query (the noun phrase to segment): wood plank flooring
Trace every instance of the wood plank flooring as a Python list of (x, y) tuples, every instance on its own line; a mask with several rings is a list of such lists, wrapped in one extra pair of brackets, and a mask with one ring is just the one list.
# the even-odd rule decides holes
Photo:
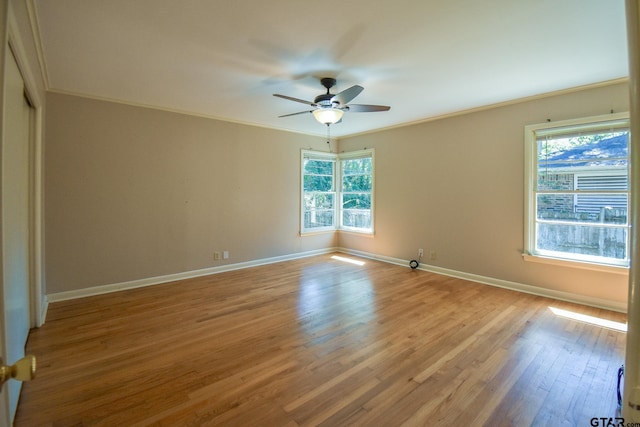
[(625, 333), (556, 316), (549, 306), (625, 323), (623, 314), (538, 297), (370, 260), (359, 266), (324, 255), (138, 289), (51, 304), (45, 326), (31, 332), (27, 350), (38, 357), (37, 378), (24, 384), (15, 426), (198, 426), (202, 425), (273, 426), (377, 426), (458, 425), (523, 426), (530, 425), (587, 426), (591, 417), (616, 417), (616, 373), (624, 358)]

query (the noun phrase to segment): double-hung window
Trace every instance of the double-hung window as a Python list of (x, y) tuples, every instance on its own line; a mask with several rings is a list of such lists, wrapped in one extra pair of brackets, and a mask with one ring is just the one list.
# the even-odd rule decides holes
[(332, 230), (343, 230), (373, 234), (374, 166), (374, 153), (372, 149), (348, 153), (333, 154), (302, 150), (302, 158), (301, 233)]
[(628, 114), (613, 114), (585, 119), (525, 126), (525, 254), (540, 257), (622, 267), (627, 267), (629, 262), (629, 125)]
[(336, 192), (335, 184), (336, 166), (336, 160), (335, 155), (330, 155), (317, 153), (303, 152), (302, 163), (302, 232), (331, 230), (335, 229), (336, 221), (335, 222)]
[(373, 160), (371, 152), (360, 152), (356, 153), (344, 154), (340, 157), (341, 186), (340, 191), (340, 228), (348, 230), (371, 232), (372, 228), (373, 169)]

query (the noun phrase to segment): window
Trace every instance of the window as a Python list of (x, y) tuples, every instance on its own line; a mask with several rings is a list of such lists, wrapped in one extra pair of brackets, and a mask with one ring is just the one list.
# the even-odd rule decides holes
[(526, 161), (525, 174), (526, 195), (525, 224), (525, 251), (529, 255), (615, 266), (629, 266), (629, 228), (628, 217), (629, 185), (629, 123), (627, 114), (612, 114), (588, 119), (525, 126)]
[(335, 166), (336, 160), (334, 156), (319, 156), (318, 154), (303, 155), (302, 178), (303, 182), (302, 209), (303, 216), (302, 221), (302, 231), (317, 231), (329, 229), (335, 229), (335, 199), (336, 195), (335, 184)]
[(340, 205), (340, 226), (344, 229), (350, 229), (372, 232), (372, 218), (373, 160), (370, 153), (363, 155), (361, 154), (352, 158), (341, 158), (341, 182)]
[(336, 154), (315, 152), (302, 150), (302, 204), (301, 233), (331, 230), (342, 230), (366, 233), (373, 233), (374, 158), (373, 150), (365, 150), (356, 152)]

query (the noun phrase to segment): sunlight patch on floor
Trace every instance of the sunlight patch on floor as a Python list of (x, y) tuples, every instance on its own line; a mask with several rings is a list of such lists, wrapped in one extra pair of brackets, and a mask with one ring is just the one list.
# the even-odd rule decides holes
[(600, 318), (593, 316), (587, 315), (553, 307), (548, 308), (556, 315), (562, 317), (567, 318), (585, 323), (599, 326), (623, 332), (627, 332), (627, 324)]
[(333, 259), (344, 262), (356, 265), (361, 266), (365, 265), (365, 262), (348, 258), (340, 256), (335, 255), (331, 257)]

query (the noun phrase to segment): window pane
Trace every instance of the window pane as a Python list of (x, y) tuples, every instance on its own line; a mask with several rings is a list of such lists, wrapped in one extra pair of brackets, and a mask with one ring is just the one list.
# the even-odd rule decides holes
[(576, 174), (576, 189), (583, 190), (628, 190), (628, 180), (627, 173), (619, 175), (610, 175), (600, 173), (592, 175), (586, 175)]
[(629, 135), (628, 131), (617, 131), (615, 132), (607, 132), (593, 133), (585, 135), (565, 136), (558, 138), (548, 136), (537, 140), (538, 164), (539, 172), (552, 172), (568, 168), (572, 169), (581, 168), (579, 169), (609, 166), (626, 167), (628, 156), (628, 143)]
[(542, 223), (538, 223), (536, 232), (537, 236), (536, 249), (575, 254), (612, 258), (618, 260), (624, 260), (628, 257), (626, 251), (627, 233), (627, 227), (606, 227)]
[(331, 160), (305, 159), (304, 162), (304, 173), (306, 174), (329, 175), (333, 176), (333, 170), (335, 162)]
[(537, 213), (536, 218), (539, 220), (546, 220), (566, 222), (618, 224), (622, 225), (627, 224), (627, 194), (604, 194), (593, 193), (589, 194), (537, 194)]
[(304, 191), (333, 191), (333, 176), (315, 175), (304, 175)]
[(574, 190), (574, 173), (555, 173), (551, 171), (546, 173), (539, 173), (537, 182), (538, 190), (540, 191), (559, 190), (557, 191), (566, 190)]
[(343, 176), (343, 180), (342, 187), (343, 191), (371, 191), (372, 187), (372, 178), (370, 174), (368, 175), (347, 175)]
[(302, 202), (303, 216), (302, 230), (323, 228), (335, 226), (335, 159), (321, 159), (304, 157), (303, 162), (303, 198)]
[(371, 210), (349, 209), (345, 209), (342, 213), (342, 222), (343, 226), (348, 227), (353, 227), (367, 229), (371, 229)]
[[(576, 195), (576, 203), (575, 208), (576, 212), (586, 212), (598, 218), (599, 221), (604, 222), (612, 221), (618, 217), (617, 223), (626, 223), (628, 200), (627, 194), (606, 194), (590, 193), (588, 194), (580, 194)], [(620, 218), (624, 218), (624, 221), (620, 222)]]
[(365, 158), (347, 159), (342, 161), (342, 167), (343, 175), (360, 174), (371, 174), (372, 170), (372, 157), (367, 157)]
[(334, 210), (327, 210), (313, 209), (315, 210), (306, 211), (304, 214), (304, 228), (306, 229), (324, 227), (332, 227), (334, 224)]
[(539, 194), (537, 197), (537, 219), (555, 219), (565, 221), (573, 221), (580, 222), (588, 220), (588, 215), (574, 212), (574, 200), (575, 198), (573, 194), (554, 195), (546, 194)]
[(315, 209), (333, 209), (334, 205), (334, 201), (335, 193), (304, 193), (304, 211)]
[(370, 157), (347, 159), (341, 161), (342, 177), (341, 188), (342, 192), (341, 199), (341, 218), (343, 227), (355, 228), (370, 231), (372, 228), (372, 198), (371, 194), (373, 187), (373, 159)]
[(342, 205), (343, 209), (371, 209), (371, 197), (370, 193), (349, 193), (347, 194), (343, 194), (342, 201)]

